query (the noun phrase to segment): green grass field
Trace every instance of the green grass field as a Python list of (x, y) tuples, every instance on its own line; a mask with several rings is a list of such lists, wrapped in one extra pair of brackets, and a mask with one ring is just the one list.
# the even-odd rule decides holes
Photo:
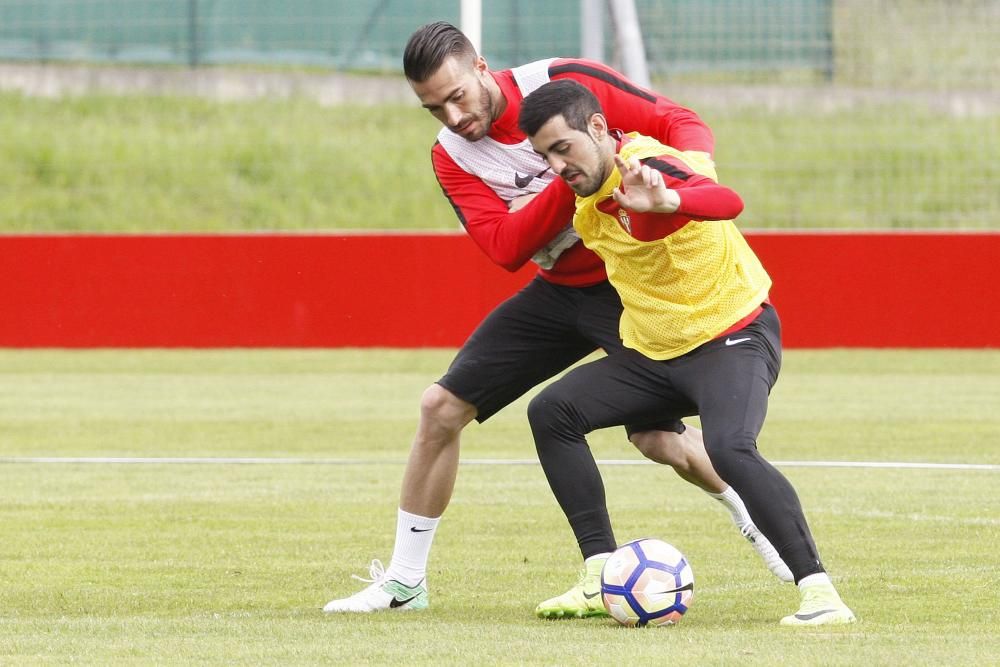
[[(603, 620), (543, 622), (531, 615), (536, 602), (572, 584), (579, 563), (572, 537), (536, 463), (521, 399), (485, 425), (468, 428), (456, 494), (439, 531), (430, 565), (432, 609), (420, 614), (330, 617), (318, 610), (328, 599), (354, 591), (371, 558), (390, 559), (398, 489), (421, 390), (441, 373), (452, 352), (380, 350), (286, 351), (0, 351), (0, 663), (167, 664), (625, 664), (976, 665), (995, 663), (1000, 653), (1000, 563), (1000, 412), (1000, 351), (788, 351), (760, 446), (771, 460), (965, 463), (992, 466), (978, 469), (869, 468), (781, 466), (799, 491), (827, 566), (861, 623), (851, 627), (798, 631), (776, 625), (797, 603), (796, 592), (771, 577), (716, 503), (656, 465), (602, 467), (619, 541), (652, 534), (678, 545), (694, 563), (697, 596), (689, 613), (677, 627), (633, 632)], [(26, 457), (293, 457), (308, 463), (215, 464), (26, 463)], [(599, 460), (639, 459), (616, 430), (595, 434), (592, 445)], [(515, 465), (473, 465), (486, 458), (529, 462)]]

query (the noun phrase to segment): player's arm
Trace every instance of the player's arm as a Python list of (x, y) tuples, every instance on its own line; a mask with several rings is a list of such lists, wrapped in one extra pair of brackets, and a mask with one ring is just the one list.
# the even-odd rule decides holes
[(460, 168), (437, 144), (432, 152), (433, 167), (440, 186), (467, 232), (490, 259), (511, 272), (518, 270), (540, 249), (552, 240), (572, 219), (575, 209), (575, 194), (560, 179), (556, 179), (529, 202), (511, 211), (508, 204), (477, 177)]
[(743, 210), (743, 202), (739, 195), (730, 188), (719, 184), (707, 177), (692, 173), (683, 163), (675, 158), (664, 156), (642, 160), (633, 158), (627, 162), (616, 154), (615, 163), (622, 176), (622, 185), (614, 190), (613, 197), (621, 207), (640, 213), (648, 212), (679, 215), (696, 220), (730, 220), (737, 217)]
[(653, 138), (680, 151), (698, 151), (711, 155), (714, 150), (714, 138), (710, 129), (695, 112), (659, 94), (639, 86), (611, 68), (596, 62), (580, 59), (558, 59), (549, 66), (550, 79), (570, 78), (588, 87), (598, 99), (610, 127), (625, 128)]

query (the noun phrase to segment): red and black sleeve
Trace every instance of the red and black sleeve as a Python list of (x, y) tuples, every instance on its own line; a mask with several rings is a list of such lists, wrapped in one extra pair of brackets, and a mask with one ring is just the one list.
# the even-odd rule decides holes
[(680, 215), (697, 220), (730, 220), (736, 218), (743, 210), (743, 202), (740, 196), (730, 188), (719, 184), (708, 177), (693, 173), (678, 159), (668, 156), (643, 159), (641, 162), (661, 172), (666, 187), (676, 190), (680, 198), (680, 207), (673, 215)]
[(516, 271), (572, 221), (575, 208), (575, 194), (561, 179), (556, 179), (540, 193), (525, 207), (511, 214), (506, 203), (478, 177), (470, 174), (458, 166), (439, 143), (432, 150), (432, 163), (439, 184), (467, 232), (490, 259), (511, 272)]
[(549, 66), (550, 79), (572, 79), (588, 87), (597, 97), (610, 126), (652, 137), (669, 146), (682, 151), (699, 151), (712, 154), (714, 150), (714, 138), (710, 129), (695, 112), (653, 91), (640, 87), (609, 67), (596, 62), (580, 59), (558, 59)]

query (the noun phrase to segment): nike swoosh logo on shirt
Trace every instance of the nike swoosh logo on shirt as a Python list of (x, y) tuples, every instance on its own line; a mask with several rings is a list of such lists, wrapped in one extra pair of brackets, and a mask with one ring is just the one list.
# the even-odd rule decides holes
[(535, 175), (522, 175), (516, 172), (515, 173), (514, 182), (517, 188), (525, 188), (536, 178), (542, 176), (549, 168), (547, 167)]
[(728, 338), (725, 342), (725, 346), (730, 346), (734, 345), (751, 340), (750, 336), (744, 338), (734, 339)]

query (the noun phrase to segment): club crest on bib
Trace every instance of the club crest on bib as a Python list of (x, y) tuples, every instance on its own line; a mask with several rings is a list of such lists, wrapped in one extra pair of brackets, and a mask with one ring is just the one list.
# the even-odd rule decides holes
[(631, 220), (628, 211), (620, 208), (618, 212), (618, 218), (619, 224), (623, 227), (625, 231), (631, 235), (632, 231)]

